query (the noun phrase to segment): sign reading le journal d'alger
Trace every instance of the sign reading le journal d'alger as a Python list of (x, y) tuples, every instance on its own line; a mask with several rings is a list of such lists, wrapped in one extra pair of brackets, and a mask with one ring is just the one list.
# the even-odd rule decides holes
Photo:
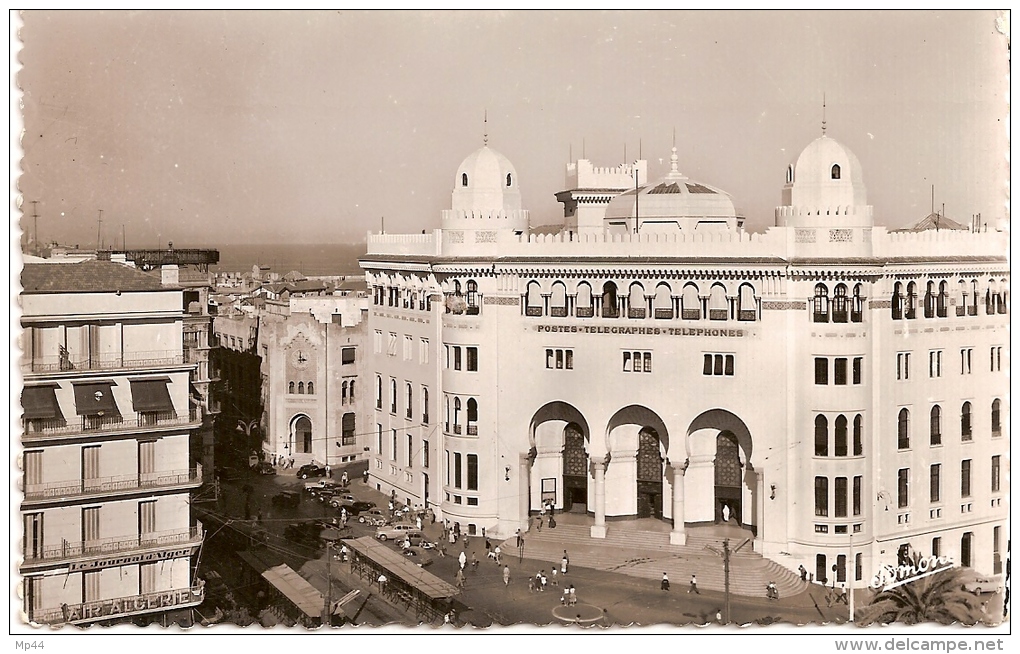
[(592, 325), (536, 325), (534, 330), (545, 333), (565, 333), (622, 335), (704, 337), (714, 337), (739, 338), (753, 335), (751, 331), (746, 329), (667, 327), (596, 326)]
[(181, 548), (172, 550), (105, 558), (90, 561), (70, 563), (68, 568), (69, 572), (94, 570), (108, 567), (168, 560), (189, 555), (193, 548)]

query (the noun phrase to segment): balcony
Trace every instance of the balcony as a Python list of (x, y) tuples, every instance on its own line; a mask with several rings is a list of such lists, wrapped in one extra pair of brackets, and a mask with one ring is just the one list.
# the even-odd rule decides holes
[(81, 499), (146, 490), (152, 490), (193, 487), (202, 484), (202, 468), (200, 464), (194, 468), (188, 469), (86, 479), (80, 479), (39, 484), (26, 484), (24, 504), (75, 499)]
[(646, 315), (646, 308), (628, 308), (628, 319), (644, 319)]
[(700, 309), (683, 309), (681, 313), (682, 319), (687, 320), (701, 320), (701, 313)]
[(22, 362), (21, 369), (23, 373), (40, 373), (149, 368), (182, 365), (186, 362), (182, 349), (176, 350), (161, 350), (128, 352), (116, 354), (108, 354), (79, 358), (75, 355), (40, 356)]
[(526, 316), (533, 317), (539, 317), (543, 315), (543, 308), (538, 306), (527, 306), (525, 312)]
[(755, 321), (758, 313), (754, 310), (738, 310), (738, 321)]
[(727, 309), (709, 309), (709, 320), (723, 321), (728, 319), (728, 315), (729, 313)]
[(71, 436), (101, 434), (146, 430), (154, 428), (193, 426), (201, 422), (201, 414), (193, 408), (187, 416), (177, 416), (175, 412), (145, 412), (126, 417), (118, 415), (114, 416), (80, 416), (78, 420), (69, 423), (65, 420), (59, 419), (31, 420), (27, 421), (23, 441), (27, 443), (35, 440), (56, 436)]
[(590, 307), (578, 307), (576, 310), (576, 317), (581, 318), (590, 318), (594, 316), (594, 312), (593, 308), (589, 306)]
[(78, 624), (107, 619), (120, 619), (135, 615), (183, 608), (200, 605), (204, 599), (204, 581), (200, 580), (198, 584), (189, 588), (160, 591), (125, 597), (107, 599), (70, 605), (65, 604), (58, 608), (32, 611), (28, 619), (33, 623), (50, 625), (67, 624)]
[(60, 545), (25, 552), (25, 559), (22, 567), (86, 558), (153, 548), (157, 549), (171, 546), (188, 545), (196, 546), (202, 542), (204, 532), (200, 525), (192, 528), (140, 534), (133, 536), (122, 536), (83, 542), (71, 542), (65, 541)]
[(478, 429), (477, 425), (468, 425), (467, 428), (467, 435), (473, 436), (477, 436), (478, 434)]
[(462, 433), (462, 425), (458, 424), (454, 424), (454, 434), (459, 435)]
[(654, 308), (654, 319), (672, 319), (674, 314), (672, 308)]
[(550, 316), (555, 317), (567, 317), (567, 308), (564, 306), (554, 306), (550, 308)]

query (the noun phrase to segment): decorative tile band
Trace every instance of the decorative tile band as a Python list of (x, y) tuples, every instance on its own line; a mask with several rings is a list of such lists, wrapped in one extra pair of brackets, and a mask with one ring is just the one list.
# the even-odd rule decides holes
[(486, 295), (483, 299), (483, 303), (487, 305), (520, 306), (520, 297), (495, 297)]
[(763, 310), (803, 310), (807, 308), (807, 302), (785, 301), (763, 301), (762, 306)]

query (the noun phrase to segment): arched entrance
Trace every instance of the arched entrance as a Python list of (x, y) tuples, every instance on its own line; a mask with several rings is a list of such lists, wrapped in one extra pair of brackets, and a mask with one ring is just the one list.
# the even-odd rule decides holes
[(312, 426), (310, 420), (307, 416), (301, 415), (294, 420), (293, 425), (293, 435), (294, 451), (297, 453), (312, 453)]
[(586, 420), (575, 407), (565, 402), (555, 401), (547, 404), (538, 409), (532, 418), (529, 438), (530, 450), (527, 454), (529, 488), (522, 490), (522, 515), (526, 516), (551, 503), (557, 510), (585, 512), (589, 503), (588, 477), (589, 473), (588, 448), (589, 432)]
[(714, 463), (715, 477), (715, 521), (742, 524), (741, 515), (742, 494), (741, 489), (741, 464), (739, 458), (739, 445), (736, 437), (732, 432), (724, 431), (719, 433), (716, 439), (716, 454)]
[(588, 487), (588, 454), (585, 448), (585, 437), (581, 428), (578, 424), (571, 422), (564, 429), (563, 466), (563, 510), (584, 513), (587, 509)]
[(645, 426), (638, 434), (638, 448), (636, 456), (637, 468), (636, 481), (637, 503), (637, 517), (642, 518), (652, 517), (658, 519), (662, 517), (663, 479), (663, 458), (660, 453), (658, 433), (653, 429)]

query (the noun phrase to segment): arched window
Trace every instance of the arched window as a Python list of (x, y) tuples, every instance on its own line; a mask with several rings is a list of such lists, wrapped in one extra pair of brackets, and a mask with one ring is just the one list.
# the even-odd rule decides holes
[(711, 287), (709, 299), (709, 320), (728, 320), (727, 300), (725, 287), (721, 284), (716, 283)]
[(971, 406), (970, 402), (964, 402), (961, 409), (961, 439), (964, 441), (968, 441), (972, 440)]
[(305, 387), (304, 382), (298, 382), (298, 394), (304, 394), (305, 392)]
[(978, 280), (974, 279), (971, 283), (971, 303), (968, 307), (968, 315), (975, 316), (977, 315), (979, 296)]
[(936, 294), (934, 281), (928, 281), (926, 287), (926, 291), (924, 299), (924, 318), (934, 318), (936, 311)]
[(786, 184), (792, 184), (794, 177), (794, 168), (792, 164), (788, 166), (786, 174)]
[(552, 286), (550, 300), (550, 315), (554, 317), (567, 317), (567, 307), (566, 288), (563, 282), (557, 281)]
[(848, 422), (845, 416), (839, 415), (835, 422), (834, 447), (834, 455), (838, 457), (844, 457), (848, 455)]
[(862, 284), (858, 283), (854, 287), (851, 311), (851, 322), (858, 323), (863, 322), (863, 315), (864, 301)]
[(459, 397), (455, 397), (454, 400), (453, 414), (454, 432), (456, 434), (462, 434), (462, 428), (460, 422), (460, 414), (462, 407), (462, 403)]
[(818, 323), (825, 323), (829, 322), (829, 307), (828, 288), (823, 284), (816, 284), (812, 304), (813, 322)]
[(897, 426), (897, 443), (898, 449), (907, 449), (910, 447), (909, 440), (909, 413), (908, 409), (904, 408), (899, 412)]
[(427, 387), (422, 387), (422, 423), (425, 425), (429, 424), (429, 419), (430, 415), (429, 408), (429, 392)]
[(936, 317), (943, 318), (947, 317), (948, 295), (948, 282), (944, 280), (939, 283), (939, 290), (936, 302)]
[(663, 282), (657, 285), (655, 294), (653, 301), (654, 319), (673, 319), (673, 306), (670, 286), (667, 283)]
[(543, 312), (543, 299), (541, 293), (541, 287), (538, 281), (530, 281), (527, 286), (526, 304), (525, 311), (527, 316), (542, 316)]
[(511, 188), (512, 184), (512, 175), (511, 173), (507, 173), (506, 178), (506, 186)]
[(477, 435), (477, 427), (478, 415), (477, 402), (473, 397), (467, 400), (467, 431), (468, 435)]
[(466, 172), (462, 173), (461, 180), (462, 187), (467, 187), (468, 185), (468, 176)]
[(355, 380), (351, 380), (349, 386), (349, 398), (352, 403), (355, 399)]
[(293, 394), (295, 393), (295, 382), (291, 381), (290, 381), (288, 385), (288, 393)]
[(694, 283), (689, 283), (684, 286), (681, 301), (682, 310), (681, 317), (687, 320), (701, 320), (701, 305), (698, 288)]
[(458, 297), (462, 296), (462, 286), (460, 280), (454, 280), (454, 295)]
[(996, 313), (998, 297), (997, 291), (995, 287), (995, 280), (991, 280), (986, 291), (985, 301), (986, 315), (992, 315)]
[(413, 419), (413, 388), (410, 382), (406, 382), (405, 390), (406, 392), (406, 406), (405, 413), (407, 419)]
[(445, 431), (450, 434), (451, 431), (451, 404), (449, 396), (444, 394), (444, 401), (445, 423)]
[(390, 392), (391, 405), (390, 412), (395, 415), (397, 411), (397, 384), (395, 379), (391, 379)]
[(307, 384), (307, 393), (311, 395), (314, 394), (314, 383), (310, 381)]
[(917, 318), (916, 317), (917, 293), (916, 282), (910, 282), (907, 284), (906, 303), (904, 314), (905, 318), (909, 320)]
[(757, 306), (754, 293), (754, 287), (750, 284), (746, 283), (739, 286), (738, 299), (738, 320), (743, 321), (754, 321), (757, 316)]
[(641, 319), (646, 317), (646, 312), (644, 291), (643, 286), (639, 283), (635, 282), (629, 287), (628, 308), (628, 317)]
[(1007, 298), (1008, 288), (1006, 279), (1001, 279), (999, 287), (999, 296), (997, 308), (999, 314), (1007, 314)]
[(891, 304), (892, 320), (899, 320), (903, 318), (903, 314), (904, 300), (902, 292), (902, 286), (901, 282), (896, 282), (894, 285), (893, 295), (891, 299)]
[(845, 284), (840, 283), (833, 289), (832, 308), (832, 322), (837, 323), (844, 323), (848, 322), (849, 314), (849, 305), (848, 290)]
[(857, 414), (854, 419), (853, 428), (853, 456), (863, 456), (863, 420), (861, 415)]
[(586, 282), (580, 282), (577, 287), (576, 308), (576, 316), (584, 318), (589, 317), (593, 317), (594, 313), (594, 309), (592, 299), (592, 290), (590, 285)]
[(478, 286), (476, 280), (468, 280), (467, 285), (467, 295), (466, 299), (467, 305), (467, 315), (476, 315), (479, 313), (478, 294)]
[(601, 317), (614, 318), (619, 317), (619, 308), (617, 296), (617, 285), (613, 282), (609, 281), (604, 284), (602, 292), (601, 311)]
[(1001, 403), (999, 399), (994, 399), (991, 405), (991, 431), (993, 436), (996, 437), (1001, 436)]
[(958, 285), (958, 289), (956, 299), (956, 313), (957, 317), (966, 315), (967, 309), (967, 303), (968, 289), (966, 280), (960, 279)]
[(312, 450), (312, 426), (308, 417), (301, 415), (294, 423), (294, 451), (300, 453), (310, 453)]
[(831, 180), (837, 180), (841, 179), (841, 167), (837, 164), (833, 164), (831, 171)]
[(383, 403), (383, 389), (382, 380), (381, 376), (377, 375), (376, 380), (377, 381), (376, 388), (376, 408), (380, 410), (383, 408), (382, 401)]
[(936, 405), (932, 407), (930, 414), (930, 444), (934, 446), (942, 444), (942, 422), (941, 409), (939, 405)]
[(828, 456), (828, 423), (827, 418), (823, 415), (817, 415), (814, 422), (815, 445), (814, 450), (815, 456)]
[(347, 404), (348, 385), (348, 381), (343, 381), (342, 383), (341, 404)]

